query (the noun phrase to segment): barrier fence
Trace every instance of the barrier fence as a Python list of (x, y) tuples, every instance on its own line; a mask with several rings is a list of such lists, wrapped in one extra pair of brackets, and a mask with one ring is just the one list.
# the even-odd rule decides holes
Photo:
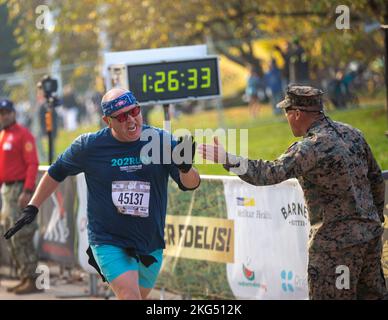
[[(235, 177), (223, 176), (202, 176), (201, 187), (192, 192), (182, 192), (171, 180), (169, 186), (167, 215), (165, 230), (166, 248), (161, 272), (155, 287), (188, 298), (224, 299), (242, 298), (247, 299), (308, 299), (307, 280), (307, 244), (309, 229), (308, 213), (303, 198), (303, 193), (296, 179), (291, 179), (278, 185), (261, 187), (252, 186)], [(79, 267), (90, 274), (91, 293), (95, 293), (96, 281), (96, 272), (87, 262), (86, 250), (87, 246), (86, 184), (83, 174), (73, 177), (68, 177), (40, 209), (39, 220), (39, 236), (36, 242), (40, 258), (68, 268)], [(383, 264), (386, 280), (388, 280), (388, 223), (386, 223), (383, 238)], [(10, 262), (3, 238), (0, 242), (0, 263), (8, 266)], [(384, 214), (388, 217), (388, 171), (384, 171), (386, 190)], [(47, 168), (48, 167), (40, 167), (40, 177)]]

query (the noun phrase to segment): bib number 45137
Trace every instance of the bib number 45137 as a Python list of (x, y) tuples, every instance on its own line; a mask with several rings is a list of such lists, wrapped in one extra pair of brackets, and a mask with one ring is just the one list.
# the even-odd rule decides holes
[(118, 202), (122, 205), (128, 205), (126, 204), (135, 205), (141, 205), (143, 204), (143, 200), (144, 194), (142, 193), (135, 193), (129, 192), (131, 193), (126, 192), (124, 193), (120, 193), (118, 198)]
[(150, 190), (151, 186), (149, 182), (139, 181), (112, 181), (112, 200), (118, 211), (120, 213), (133, 216), (142, 217), (149, 217), (149, 208)]

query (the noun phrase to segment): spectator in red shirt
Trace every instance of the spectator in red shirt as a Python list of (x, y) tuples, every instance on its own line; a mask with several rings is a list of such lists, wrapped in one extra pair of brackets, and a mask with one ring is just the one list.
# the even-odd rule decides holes
[[(2, 202), (2, 206), (1, 223), (6, 229), (13, 225), (21, 216), (21, 209), (25, 207), (30, 200), (35, 187), (35, 182), (38, 169), (38, 158), (34, 138), (27, 128), (20, 125), (16, 122), (16, 113), (12, 101), (5, 99), (0, 99), (0, 178)], [(38, 256), (33, 244), (33, 238), (38, 226), (36, 220), (25, 228), (8, 242), (8, 244), (11, 256), (14, 260), (19, 272), (20, 283), (16, 286), (7, 290), (16, 294), (25, 294), (39, 291), (35, 284)]]

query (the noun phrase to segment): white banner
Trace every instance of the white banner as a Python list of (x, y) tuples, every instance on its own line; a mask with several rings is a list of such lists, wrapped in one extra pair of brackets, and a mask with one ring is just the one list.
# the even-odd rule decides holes
[(224, 188), (227, 207), (228, 219), (233, 219), (235, 228), (235, 258), (234, 263), (227, 263), (227, 275), (230, 287), (236, 298), (247, 299), (308, 299), (307, 274), (307, 265), (308, 259), (307, 246), (309, 229), (308, 214), (301, 187), (295, 178), (276, 185), (256, 187), (237, 179), (224, 179)]
[(89, 245), (88, 238), (87, 225), (88, 221), (87, 216), (87, 188), (84, 174), (82, 173), (76, 176), (77, 180), (78, 206), (77, 222), (78, 240), (78, 257), (80, 266), (88, 273), (98, 274), (96, 270), (88, 263), (88, 255), (85, 253)]

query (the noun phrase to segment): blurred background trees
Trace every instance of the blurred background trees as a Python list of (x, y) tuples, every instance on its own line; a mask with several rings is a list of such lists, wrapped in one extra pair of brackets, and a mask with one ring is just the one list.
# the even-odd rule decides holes
[[(339, 30), (335, 28), (337, 2), (331, 0), (303, 1), (297, 0), (178, 0), (170, 1), (148, 0), (106, 0), (64, 1), (54, 0), (43, 2), (39, 0), (0, 0), (0, 13), (2, 21), (7, 21), (0, 33), (2, 43), (6, 43), (7, 47), (1, 50), (0, 74), (18, 70), (46, 68), (57, 61), (62, 67), (63, 82), (70, 83), (81, 90), (102, 86), (100, 63), (104, 51), (119, 51), (207, 43), (210, 50), (245, 68), (253, 64), (260, 70), (273, 57), (278, 60), (281, 66), (284, 62), (279, 53), (274, 49), (276, 45), (283, 48), (297, 36), (309, 59), (311, 79), (319, 79), (339, 68), (343, 68), (351, 61), (356, 61), (366, 66), (373, 65), (379, 67), (378, 59), (382, 56), (384, 46), (382, 32), (379, 31), (379, 24), (388, 22), (388, 2), (384, 0), (345, 0), (340, 3), (350, 8), (350, 30)], [(45, 3), (50, 10), (50, 28), (40, 29), (36, 27), (36, 21), (40, 14), (35, 11), (37, 7)]]

